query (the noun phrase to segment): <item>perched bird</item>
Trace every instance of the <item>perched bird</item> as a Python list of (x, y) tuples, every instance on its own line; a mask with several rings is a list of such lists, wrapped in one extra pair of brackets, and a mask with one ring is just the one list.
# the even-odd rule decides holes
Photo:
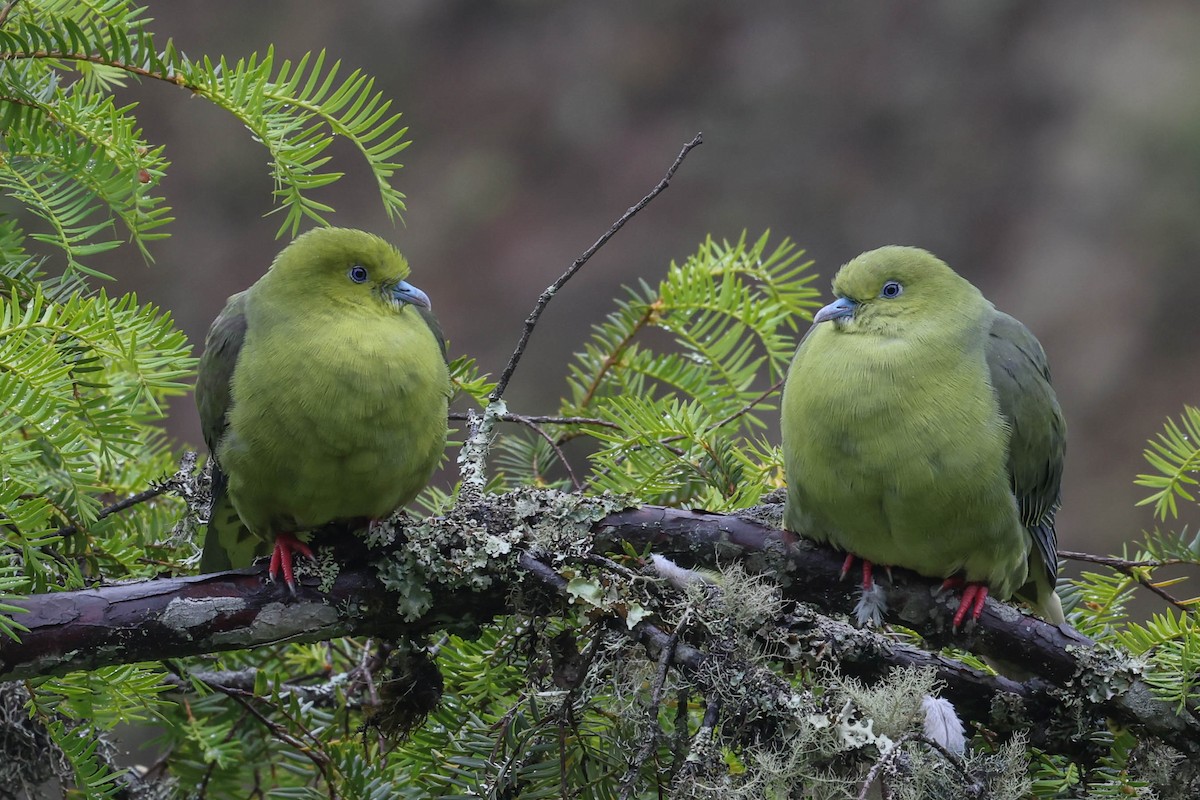
[(270, 571), (294, 588), (292, 553), (313, 554), (296, 535), (336, 520), (377, 521), (408, 502), (425, 486), (443, 454), (450, 389), (444, 340), (425, 293), (405, 281), (410, 269), (404, 257), (383, 239), (356, 229), (318, 228), (300, 236), (280, 252), (265, 275), (247, 290), (231, 297), (209, 331), (195, 389), (203, 434), (212, 455), (212, 507), (200, 567), (204, 573), (247, 564), (274, 542)]
[(933, 255), (917, 248), (888, 246), (862, 254), (844, 265), (833, 280), (836, 301), (819, 310), (790, 367), (782, 404), (782, 442), (788, 488), (784, 524), (789, 530), (847, 552), (846, 571), (857, 556), (863, 560), (864, 597), (872, 587), (871, 564), (899, 566), (964, 587), (954, 626), (969, 614), (977, 619), (989, 593), (1003, 601), (1018, 593), (1054, 624), (1066, 621), (1054, 589), (1057, 571), (1055, 514), (1059, 506), (1066, 431), (1041, 345), (1022, 323), (994, 308), (974, 286)]

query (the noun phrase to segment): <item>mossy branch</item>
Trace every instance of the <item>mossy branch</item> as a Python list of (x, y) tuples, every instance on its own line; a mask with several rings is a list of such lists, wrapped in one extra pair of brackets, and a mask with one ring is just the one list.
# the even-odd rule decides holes
[[(888, 591), (893, 620), (918, 633), (933, 647), (951, 644), (1027, 668), (1038, 677), (1022, 682), (978, 672), (950, 658), (839, 622), (854, 607), (854, 587), (839, 580), (840, 555), (808, 545), (749, 517), (645, 506), (620, 510), (614, 498), (587, 498), (550, 491), (524, 491), (485, 497), (442, 518), (397, 524), (395, 532), (404, 541), (390, 556), (304, 579), (299, 597), (292, 599), (284, 586), (265, 583), (263, 566), (225, 573), (137, 582), (36, 596), (20, 601), (19, 621), (30, 629), (19, 641), (0, 642), (0, 678), (12, 680), (118, 664), (253, 647), (284, 641), (315, 641), (353, 634), (412, 637), (435, 629), (463, 630), (506, 613), (557, 614), (565, 599), (580, 601), (579, 588), (561, 574), (572, 565), (614, 548), (651, 548), (692, 566), (711, 568), (739, 561), (746, 570), (777, 578), (795, 605), (770, 623), (794, 644), (779, 659), (811, 669), (834, 665), (841, 673), (871, 679), (898, 665), (932, 668), (961, 715), (998, 733), (1034, 730), (1035, 744), (1049, 751), (1079, 756), (1088, 754), (1087, 733), (1109, 718), (1194, 756), (1200, 755), (1200, 722), (1154, 697), (1133, 661), (1064, 627), (1057, 628), (990, 599), (978, 624), (954, 635), (949, 627), (953, 603), (924, 578), (897, 571)], [(656, 658), (668, 644), (675, 649), (669, 661), (702, 688), (733, 669), (786, 692), (798, 691), (773, 681), (768, 671), (713, 650), (702, 635), (675, 641), (662, 616), (630, 617), (630, 604), (597, 602), (597, 611)], [(410, 585), (385, 587), (396, 574), (426, 580), (416, 593)], [(786, 707), (769, 701), (763, 724)], [(770, 519), (770, 506), (758, 510)], [(727, 709), (734, 698), (720, 698)]]

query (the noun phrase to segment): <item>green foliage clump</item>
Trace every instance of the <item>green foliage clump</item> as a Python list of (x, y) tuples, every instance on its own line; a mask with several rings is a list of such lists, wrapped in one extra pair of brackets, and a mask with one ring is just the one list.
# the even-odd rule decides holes
[[(643, 502), (701, 506), (714, 510), (746, 507), (782, 483), (781, 457), (762, 435), (777, 408), (776, 395), (797, 342), (797, 327), (817, 304), (817, 291), (810, 285), (815, 276), (800, 249), (786, 239), (772, 246), (768, 234), (750, 240), (744, 233), (733, 243), (708, 239), (684, 263), (672, 263), (657, 285), (641, 280), (594, 331), (568, 368), (567, 392), (558, 409), (560, 419), (584, 421), (566, 425), (546, 424), (527, 436), (506, 435), (498, 444), (497, 466), (507, 478), (506, 487), (525, 484), (604, 491), (635, 496)], [(589, 461), (589, 474), (564, 477), (560, 468), (568, 442), (571, 452), (585, 451)]]

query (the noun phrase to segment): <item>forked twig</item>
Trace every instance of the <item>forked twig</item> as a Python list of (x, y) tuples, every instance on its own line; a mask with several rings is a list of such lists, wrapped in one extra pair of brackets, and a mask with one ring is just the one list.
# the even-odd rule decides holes
[(515, 421), (523, 424), (544, 440), (552, 450), (558, 460), (562, 463), (574, 490), (579, 491), (583, 486), (562, 449), (552, 436), (547, 433), (540, 425), (528, 418), (520, 415), (512, 415)]
[(1057, 555), (1066, 559), (1105, 566), (1129, 578), (1181, 611), (1193, 611), (1196, 606), (1195, 602), (1176, 598), (1164, 589), (1162, 584), (1154, 582), (1144, 575), (1140, 570), (1166, 566), (1171, 566), (1194, 563), (1180, 559), (1146, 560), (1129, 560), (1108, 556), (1099, 556), (1081, 552), (1060, 550)]

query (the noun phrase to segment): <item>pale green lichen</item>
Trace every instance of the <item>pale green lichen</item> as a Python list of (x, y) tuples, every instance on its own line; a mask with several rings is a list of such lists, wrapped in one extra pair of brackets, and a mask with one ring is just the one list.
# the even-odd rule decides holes
[(341, 571), (341, 564), (335, 559), (333, 547), (320, 547), (318, 551), (318, 559), (314, 568), (319, 580), (319, 591), (323, 594), (328, 594), (332, 592), (334, 584)]
[(370, 549), (382, 549), (390, 546), (395, 542), (396, 534), (396, 524), (403, 524), (408, 518), (401, 510), (389, 522), (393, 524), (380, 524), (368, 525), (363, 535), (364, 540)]
[(516, 584), (525, 574), (516, 565), (521, 552), (554, 553), (556, 557), (585, 556), (592, 550), (591, 525), (616, 509), (626, 507), (629, 501), (608, 495), (592, 497), (549, 490), (529, 488), (498, 496), (490, 496), (475, 502), (459, 502), (446, 516), (402, 524), (404, 543), (394, 554), (376, 564), (379, 577), (384, 586), (398, 595), (397, 609), (406, 621), (414, 621), (433, 607), (435, 591), (460, 589), (485, 590), (499, 582)]
[(883, 681), (868, 685), (851, 678), (840, 679), (840, 686), (862, 712), (874, 720), (881, 735), (896, 739), (924, 722), (923, 698), (936, 692), (935, 672), (932, 668), (922, 669), (894, 668)]
[(483, 550), (490, 558), (497, 558), (511, 553), (515, 542), (490, 534), (485, 537), (483, 544)]
[(591, 553), (594, 545), (593, 526), (608, 515), (629, 507), (633, 502), (631, 498), (607, 493), (597, 496), (567, 494), (545, 490), (530, 490), (519, 493), (514, 504), (514, 517), (523, 522), (530, 552), (537, 557), (550, 557), (559, 562), (583, 558)]
[(433, 597), (427, 585), (426, 577), (423, 570), (412, 555), (403, 551), (378, 565), (377, 574), (384, 587), (397, 595), (397, 610), (405, 621), (414, 621), (424, 615), (433, 606)]
[(1129, 691), (1134, 685), (1138, 684), (1145, 668), (1145, 662), (1134, 658), (1101, 644), (1092, 644), (1088, 646), (1068, 645), (1065, 650), (1076, 657), (1078, 666), (1073, 680), (1087, 698), (1095, 702), (1102, 702)]

